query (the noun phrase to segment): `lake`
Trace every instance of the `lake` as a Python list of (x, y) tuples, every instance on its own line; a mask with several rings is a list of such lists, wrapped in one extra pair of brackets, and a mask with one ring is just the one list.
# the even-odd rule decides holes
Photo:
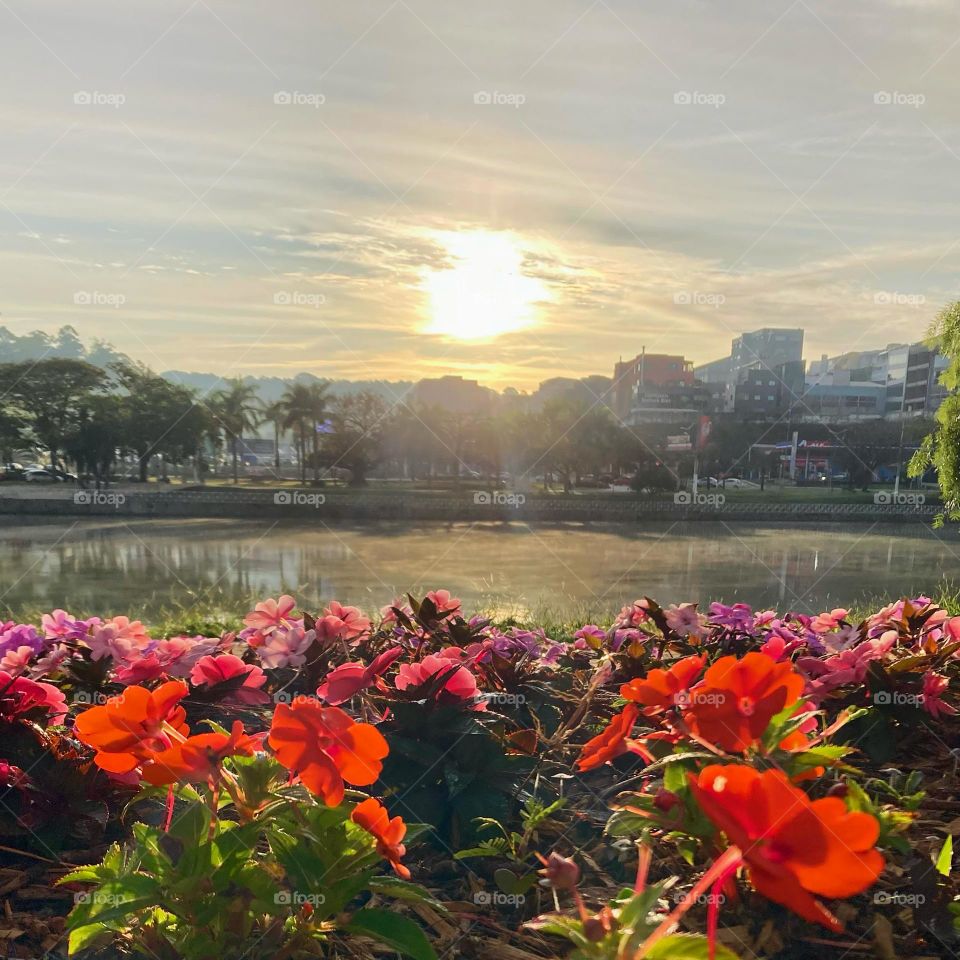
[(717, 599), (809, 612), (870, 599), (934, 590), (945, 581), (960, 580), (960, 539), (954, 530), (932, 530), (922, 525), (766, 526), (712, 522), (620, 526), (595, 524), (533, 525), (513, 523), (314, 525), (226, 520), (28, 520), (0, 516), (0, 599), (7, 612), (62, 607), (79, 614), (130, 614), (147, 619), (170, 606), (200, 602), (236, 611), (255, 599), (292, 591), (312, 609), (331, 597), (373, 611), (399, 593), (445, 587), (464, 600), (468, 612), (482, 608), (521, 614), (548, 609), (555, 614), (599, 614), (645, 594), (665, 603)]

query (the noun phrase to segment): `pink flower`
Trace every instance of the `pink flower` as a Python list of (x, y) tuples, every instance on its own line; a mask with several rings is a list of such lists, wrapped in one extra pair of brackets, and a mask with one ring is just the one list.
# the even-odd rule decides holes
[(30, 672), (33, 679), (48, 675), (55, 672), (72, 655), (70, 650), (66, 645), (58, 644), (50, 648), (44, 656), (37, 660)]
[(339, 619), (343, 625), (340, 635), (345, 638), (352, 640), (369, 631), (372, 622), (362, 612), (359, 608), (351, 606), (345, 606), (334, 600), (330, 602), (324, 613), (325, 617), (333, 617)]
[(299, 667), (306, 661), (306, 653), (318, 635), (314, 630), (306, 631), (301, 627), (291, 625), (277, 628), (265, 637), (263, 645), (257, 648), (257, 653), (264, 667), (277, 668), (290, 666)]
[(277, 600), (271, 598), (256, 604), (255, 609), (245, 616), (244, 622), (247, 626), (265, 634), (292, 624), (292, 619), (289, 615), (296, 605), (295, 599), (288, 595), (283, 595)]
[(245, 678), (240, 686), (235, 688), (223, 698), (225, 702), (235, 701), (249, 705), (266, 703), (270, 701), (269, 695), (260, 689), (268, 678), (258, 666), (245, 663), (241, 658), (231, 654), (222, 654), (218, 656), (204, 656), (199, 659), (190, 674), (190, 680), (196, 686), (205, 686), (214, 687), (219, 684), (243, 675)]
[(695, 603), (683, 603), (678, 606), (672, 605), (664, 611), (666, 621), (671, 630), (680, 635), (686, 637), (691, 636), (700, 639), (704, 634), (705, 618), (698, 613)]
[(866, 677), (870, 661), (881, 659), (891, 652), (897, 641), (897, 631), (887, 631), (881, 637), (864, 641), (857, 646), (824, 660), (813, 657), (803, 657), (798, 660), (796, 666), (808, 676), (807, 694), (815, 698), (820, 697), (841, 686), (852, 683), (862, 683)]
[(134, 657), (138, 651), (149, 644), (150, 640), (141, 621), (130, 621), (128, 617), (118, 616), (94, 626), (92, 634), (85, 642), (91, 651), (92, 659), (99, 660), (108, 656), (116, 660), (122, 660)]
[[(463, 666), (457, 666), (455, 661), (436, 655), (429, 655), (419, 662), (401, 664), (395, 683), (397, 690), (406, 690), (416, 688), (426, 684), (435, 677), (446, 675), (447, 677), (441, 689), (434, 694), (438, 702), (461, 701), (473, 700), (480, 695), (475, 676)], [(477, 710), (486, 709), (486, 704), (481, 701), (471, 708)]]
[(377, 657), (367, 666), (359, 662), (346, 663), (332, 670), (317, 690), (317, 695), (331, 705), (336, 705), (344, 702), (356, 694), (368, 688), (376, 682), (403, 653), (403, 648), (397, 646), (389, 649)]
[(49, 614), (44, 614), (41, 619), (41, 623), (44, 634), (47, 639), (81, 639), (86, 636), (88, 629), (87, 621), (78, 620), (62, 609), (55, 609)]
[(923, 709), (935, 719), (940, 719), (941, 715), (953, 715), (957, 713), (956, 709), (943, 701), (942, 696), (947, 690), (949, 683), (947, 678), (931, 671), (924, 673), (921, 697)]
[(214, 654), (221, 645), (222, 639), (199, 636), (191, 637), (181, 635), (165, 639), (159, 641), (154, 648), (161, 662), (165, 665), (167, 673), (172, 677), (187, 677), (194, 666), (201, 658)]
[(438, 616), (442, 619), (461, 614), (461, 603), (460, 599), (452, 597), (448, 590), (441, 589), (436, 591), (431, 591), (426, 594), (426, 599), (429, 599), (434, 605), (437, 611)]
[(35, 653), (33, 646), (23, 645), (14, 650), (8, 650), (0, 660), (0, 670), (4, 671), (11, 675), (21, 675), (25, 670)]
[(136, 653), (126, 659), (114, 670), (114, 676), (117, 681), (125, 685), (140, 685), (167, 676), (167, 666), (161, 659), (156, 652), (152, 651), (143, 655)]
[(396, 622), (397, 618), (395, 610), (399, 610), (409, 618), (413, 618), (413, 611), (405, 597), (400, 596), (395, 598), (391, 603), (385, 606), (380, 609), (380, 615), (384, 624), (392, 623)]
[(812, 619), (811, 628), (818, 633), (827, 633), (840, 627), (842, 622), (848, 620), (849, 614), (848, 610), (841, 608), (836, 608), (829, 612), (824, 612)]
[(623, 606), (616, 621), (617, 625), (621, 627), (637, 627), (649, 618), (646, 600), (640, 600), (628, 605)]

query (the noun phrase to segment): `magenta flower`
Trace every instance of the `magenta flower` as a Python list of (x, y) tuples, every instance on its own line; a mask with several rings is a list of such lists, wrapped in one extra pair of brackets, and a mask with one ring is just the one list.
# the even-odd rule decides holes
[[(449, 674), (442, 688), (437, 695), (438, 702), (461, 701), (473, 700), (480, 695), (475, 676), (467, 668), (458, 665), (457, 661), (436, 655), (429, 655), (419, 662), (401, 664), (395, 683), (396, 688), (401, 691), (420, 687), (439, 675)], [(475, 710), (486, 710), (486, 704), (480, 701), (471, 708)]]
[(606, 631), (594, 624), (587, 624), (574, 633), (574, 648), (581, 649), (591, 648), (595, 650), (600, 649), (606, 639)]
[(270, 701), (269, 695), (260, 689), (265, 683), (267, 678), (262, 669), (255, 665), (245, 663), (241, 658), (231, 654), (222, 654), (218, 656), (204, 656), (199, 659), (190, 674), (190, 681), (197, 687), (212, 687), (240, 676), (246, 677), (241, 684), (224, 697), (224, 702), (237, 702), (249, 705), (266, 703)]
[(0, 671), (0, 721), (10, 721), (33, 714), (46, 715), (51, 723), (59, 724), (67, 713), (65, 696), (58, 688), (51, 684), (33, 681), (25, 677), (14, 677), (7, 673)]
[(377, 657), (367, 666), (359, 662), (346, 663), (332, 670), (317, 690), (317, 695), (331, 705), (340, 704), (373, 685), (404, 652), (402, 647), (397, 646), (389, 649)]

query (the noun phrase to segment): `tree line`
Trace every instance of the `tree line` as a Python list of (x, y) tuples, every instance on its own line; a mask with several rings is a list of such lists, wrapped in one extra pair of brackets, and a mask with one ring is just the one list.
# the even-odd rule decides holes
[[(215, 463), (227, 463), (235, 483), (239, 478), (247, 439), (266, 431), (275, 439), (274, 470), (281, 475), (280, 443), (290, 437), (302, 482), (320, 481), (325, 470), (342, 469), (352, 485), (362, 485), (375, 469), (412, 479), (453, 478), (543, 477), (568, 489), (588, 476), (630, 476), (642, 489), (675, 489), (698, 457), (701, 475), (744, 474), (761, 469), (775, 476), (781, 458), (777, 452), (758, 452), (754, 445), (789, 439), (793, 427), (786, 423), (745, 423), (733, 417), (716, 416), (708, 444), (700, 451), (669, 452), (666, 438), (683, 430), (674, 423), (625, 427), (602, 400), (573, 394), (554, 397), (536, 406), (523, 396), (505, 396), (487, 410), (466, 413), (418, 403), (408, 394), (391, 403), (369, 390), (333, 397), (324, 382), (291, 382), (281, 397), (270, 404), (259, 397), (255, 386), (241, 378), (225, 381), (223, 388), (207, 394), (160, 377), (144, 365), (123, 359), (101, 368), (79, 359), (51, 358), (0, 365), (4, 390), (0, 404), (0, 451), (5, 462), (23, 448), (43, 449), (54, 467), (69, 463), (100, 485), (114, 475), (120, 462), (133, 461), (140, 480), (146, 481), (152, 468), (165, 477), (169, 466), (193, 463), (199, 477)], [(801, 439), (826, 440), (837, 447), (833, 458), (847, 470), (851, 483), (869, 482), (870, 471), (917, 447), (929, 424), (876, 421), (846, 425), (798, 424)]]

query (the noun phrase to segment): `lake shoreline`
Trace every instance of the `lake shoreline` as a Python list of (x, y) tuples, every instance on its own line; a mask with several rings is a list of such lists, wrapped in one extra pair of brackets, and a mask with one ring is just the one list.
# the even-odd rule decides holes
[(347, 521), (383, 520), (449, 522), (587, 522), (632, 523), (641, 521), (747, 523), (813, 522), (836, 523), (931, 523), (941, 508), (936, 505), (909, 501), (912, 495), (902, 495), (908, 502), (853, 503), (824, 501), (763, 503), (725, 500), (721, 492), (702, 494), (696, 502), (686, 493), (682, 501), (587, 495), (574, 497), (504, 494), (423, 495), (398, 493), (388, 494), (307, 488), (300, 490), (228, 490), (221, 489), (140, 493), (109, 490), (66, 492), (64, 496), (22, 497), (0, 496), (0, 515), (66, 517), (211, 518), (251, 520)]

